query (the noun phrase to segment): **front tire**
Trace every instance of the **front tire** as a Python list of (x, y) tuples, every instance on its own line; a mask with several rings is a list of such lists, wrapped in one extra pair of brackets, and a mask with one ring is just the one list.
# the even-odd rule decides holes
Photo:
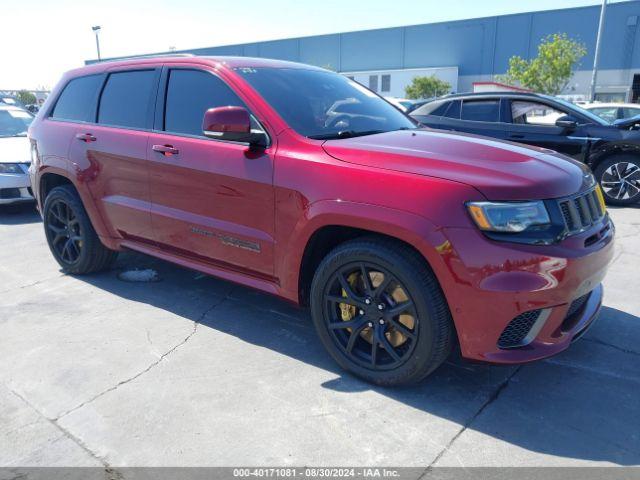
[(615, 155), (602, 161), (596, 168), (594, 173), (596, 178), (602, 189), (607, 204), (622, 206), (634, 204), (640, 201), (640, 157), (628, 154)]
[(341, 367), (370, 382), (384, 386), (394, 386), (419, 382), (441, 365), (450, 353), (454, 335), (451, 317), (445, 298), (434, 275), (422, 257), (409, 247), (393, 240), (370, 237), (350, 241), (338, 246), (325, 257), (315, 273), (311, 288), (311, 308), (313, 321), (322, 343)]
[(70, 185), (64, 185), (53, 188), (45, 199), (43, 211), (43, 219), (46, 237), (50, 249), (55, 259), (66, 273), (77, 274), (87, 274), (103, 270), (110, 266), (117, 256), (117, 252), (107, 249), (101, 242), (93, 227), (79, 196), (75, 189)]

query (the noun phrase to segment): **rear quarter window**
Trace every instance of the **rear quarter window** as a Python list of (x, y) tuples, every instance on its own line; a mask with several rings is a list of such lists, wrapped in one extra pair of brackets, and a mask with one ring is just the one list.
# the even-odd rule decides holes
[(135, 128), (145, 128), (149, 127), (151, 102), (152, 95), (155, 90), (155, 82), (156, 74), (155, 70), (140, 70), (114, 73), (110, 74), (101, 95), (98, 113), (98, 123), (108, 125)]
[(418, 108), (411, 113), (417, 115), (426, 115), (443, 116), (450, 104), (450, 102), (434, 102), (423, 105)]
[(94, 110), (94, 106), (96, 95), (102, 81), (102, 75), (92, 75), (90, 76), (80, 77), (73, 79), (67, 84), (58, 98), (51, 114), (51, 118), (63, 120), (80, 121), (84, 122), (91, 121), (91, 115)]

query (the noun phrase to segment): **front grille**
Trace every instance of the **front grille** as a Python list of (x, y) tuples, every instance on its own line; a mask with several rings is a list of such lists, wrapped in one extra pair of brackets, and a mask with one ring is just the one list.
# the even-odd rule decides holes
[(568, 235), (576, 234), (586, 230), (603, 218), (605, 212), (601, 209), (596, 190), (593, 189), (589, 191), (567, 199), (558, 200), (559, 207), (562, 213)]
[(498, 342), (498, 348), (511, 348), (521, 346), (523, 341), (527, 336), (535, 323), (538, 319), (541, 313), (540, 309), (523, 313), (511, 320), (500, 336)]

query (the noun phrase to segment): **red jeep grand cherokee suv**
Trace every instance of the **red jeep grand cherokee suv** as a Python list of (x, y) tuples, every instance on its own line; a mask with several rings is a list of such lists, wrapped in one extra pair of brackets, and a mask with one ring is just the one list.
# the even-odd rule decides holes
[(167, 57), (100, 63), (66, 73), (30, 129), (33, 157), (31, 172), (49, 246), (65, 272), (83, 274), (107, 268), (119, 250), (132, 249), (283, 297), (298, 304), (309, 304), (320, 340), (340, 366), (370, 381), (387, 386), (418, 381), (440, 366), (456, 342), (467, 359), (501, 363), (527, 362), (564, 351), (595, 319), (603, 299), (601, 282), (613, 253), (613, 228), (599, 190), (586, 167), (550, 151), (478, 137), (417, 128), (410, 119), (375, 94), (343, 76), (314, 67), (286, 62), (245, 58)]

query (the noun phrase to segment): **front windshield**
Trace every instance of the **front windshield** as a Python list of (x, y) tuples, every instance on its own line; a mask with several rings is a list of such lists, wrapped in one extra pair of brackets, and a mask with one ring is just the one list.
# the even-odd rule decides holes
[(237, 68), (236, 70), (277, 112), (294, 130), (305, 136), (318, 139), (341, 138), (404, 129), (415, 128), (415, 124), (395, 107), (354, 81), (335, 73), (318, 70), (291, 68), (270, 68)]
[(29, 113), (20, 109), (0, 109), (0, 137), (27, 136), (27, 130), (34, 117)]
[(569, 102), (558, 97), (554, 97), (554, 101), (561, 104), (570, 109), (575, 110), (580, 114), (586, 117), (594, 123), (598, 125), (609, 125), (606, 121), (589, 111), (580, 107), (580, 106)]

